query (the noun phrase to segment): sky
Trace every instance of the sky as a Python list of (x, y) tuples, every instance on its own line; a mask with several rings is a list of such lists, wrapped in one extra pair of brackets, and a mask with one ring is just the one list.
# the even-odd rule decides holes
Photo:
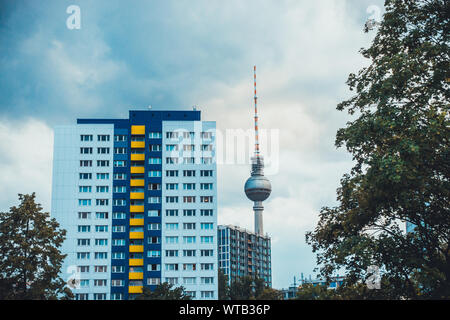
[[(218, 130), (223, 133), (232, 130), (253, 130), (253, 66), (257, 65), (257, 79), (259, 127), (272, 138), (262, 145), (262, 152), (270, 166), (265, 171), (272, 184), (272, 194), (264, 203), (264, 231), (272, 237), (272, 271), (274, 288), (286, 288), (302, 275), (315, 277), (316, 257), (305, 241), (305, 233), (315, 229), (321, 207), (336, 205), (336, 189), (342, 176), (352, 168), (351, 154), (334, 146), (336, 131), (352, 119), (350, 115), (336, 110), (336, 104), (352, 96), (346, 84), (347, 76), (371, 63), (359, 54), (359, 49), (369, 46), (375, 34), (362, 32), (367, 19), (379, 20), (383, 11), (383, 0), (263, 0), (228, 1), (208, 0), (139, 1), (97, 0), (75, 1), (56, 0), (40, 1), (0, 0), (0, 211), (6, 211), (18, 202), (17, 194), (35, 192), (45, 211), (50, 211), (53, 139), (54, 125), (74, 124), (77, 118), (127, 118), (129, 109), (143, 110), (147, 107), (189, 109), (195, 104), (202, 113), (202, 120), (216, 121)], [(250, 173), (249, 163), (218, 163), (218, 224), (230, 224), (253, 230), (252, 203), (245, 196), (243, 186)], [(65, 12), (71, 4), (80, 7), (80, 29), (69, 29), (66, 23), (72, 12)]]

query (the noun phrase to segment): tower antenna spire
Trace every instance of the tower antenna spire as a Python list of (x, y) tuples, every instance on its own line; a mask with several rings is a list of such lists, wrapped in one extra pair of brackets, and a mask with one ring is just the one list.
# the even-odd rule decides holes
[(259, 140), (258, 121), (257, 102), (256, 80), (256, 64), (254, 67), (254, 110), (255, 114), (254, 119), (255, 139), (255, 157), (259, 157)]

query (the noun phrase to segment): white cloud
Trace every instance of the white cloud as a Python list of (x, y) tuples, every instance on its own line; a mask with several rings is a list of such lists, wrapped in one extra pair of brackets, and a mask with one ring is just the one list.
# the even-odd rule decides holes
[(18, 193), (25, 194), (35, 192), (37, 197), (36, 201), (43, 206), (44, 211), (50, 212), (51, 198), (51, 181), (53, 149), (53, 131), (47, 125), (40, 121), (33, 119), (12, 122), (0, 121), (0, 175), (1, 179), (0, 190), (0, 210), (4, 211), (8, 211), (11, 206), (18, 204)]

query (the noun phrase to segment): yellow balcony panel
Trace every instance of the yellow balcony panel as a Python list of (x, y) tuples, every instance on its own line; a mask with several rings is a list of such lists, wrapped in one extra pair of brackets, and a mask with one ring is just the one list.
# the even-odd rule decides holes
[(130, 226), (143, 226), (144, 224), (144, 219), (130, 219)]
[(144, 186), (145, 184), (145, 180), (143, 179), (131, 179), (130, 182), (130, 186)]
[(135, 166), (136, 167), (131, 167), (130, 169), (130, 173), (134, 174), (134, 173), (138, 174), (141, 173), (145, 173), (145, 167)]
[(131, 148), (145, 148), (145, 141), (131, 141)]
[(144, 237), (144, 232), (130, 232), (130, 239), (143, 239)]
[(132, 125), (131, 128), (131, 134), (134, 135), (145, 135), (145, 125)]
[(138, 253), (140, 253), (144, 251), (144, 246), (142, 245), (130, 245), (129, 248), (129, 252)]
[(144, 199), (144, 193), (142, 192), (131, 192), (130, 195), (130, 199)]
[(145, 159), (145, 154), (131, 154), (131, 161), (144, 161)]
[(130, 205), (130, 212), (137, 213), (145, 212), (144, 211), (144, 206), (142, 205)]
[(143, 291), (142, 286), (129, 286), (129, 293), (142, 293)]
[(131, 272), (133, 273), (129, 273), (129, 280), (143, 280), (143, 273), (141, 272)]
[(143, 259), (129, 259), (129, 265), (132, 266), (143, 266)]

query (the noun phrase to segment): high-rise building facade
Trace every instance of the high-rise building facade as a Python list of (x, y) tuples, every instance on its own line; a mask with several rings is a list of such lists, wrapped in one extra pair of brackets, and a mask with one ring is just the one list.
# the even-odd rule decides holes
[(248, 276), (262, 278), (267, 286), (271, 287), (272, 283), (271, 252), (271, 240), (269, 236), (249, 231), (236, 226), (226, 225), (218, 225), (218, 249), (219, 267), (228, 278), (228, 283), (236, 282), (240, 277)]
[(217, 186), (215, 154), (215, 121), (201, 121), (200, 110), (175, 111), (151, 110), (141, 111), (130, 110), (128, 119), (78, 119), (75, 125), (55, 127), (55, 135), (52, 197), (52, 215), (68, 233), (61, 251), (67, 255), (62, 270), (63, 280), (76, 279), (73, 291), (77, 299), (132, 299), (141, 293), (144, 286), (154, 289), (161, 281), (181, 286), (195, 299), (217, 299)]

